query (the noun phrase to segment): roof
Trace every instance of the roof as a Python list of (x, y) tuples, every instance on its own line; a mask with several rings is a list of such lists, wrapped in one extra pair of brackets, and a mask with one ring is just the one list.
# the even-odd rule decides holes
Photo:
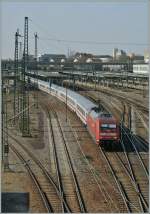
[(108, 55), (94, 55), (95, 58), (112, 58), (112, 56)]
[(114, 116), (113, 118), (112, 114), (102, 111), (97, 112), (94, 110), (93, 109), (90, 113), (91, 117), (94, 118), (99, 118), (107, 120), (114, 120)]
[[(100, 108), (97, 112), (96, 109), (98, 109), (98, 106), (96, 105), (92, 102), (86, 98), (75, 92), (69, 89), (67, 89), (67, 97), (69, 97), (76, 101), (78, 105), (80, 105), (85, 111), (90, 112), (90, 115), (94, 118), (101, 118), (103, 119), (104, 117), (104, 120), (108, 120), (113, 121), (114, 119), (114, 117), (106, 111), (105, 111), (101, 109)], [(66, 94), (66, 88), (53, 84), (52, 83), (51, 88), (55, 89), (64, 94)], [(43, 84), (49, 87), (50, 87), (50, 83), (48, 82), (43, 81), (39, 80), (39, 83)], [(90, 110), (93, 109), (92, 111)]]

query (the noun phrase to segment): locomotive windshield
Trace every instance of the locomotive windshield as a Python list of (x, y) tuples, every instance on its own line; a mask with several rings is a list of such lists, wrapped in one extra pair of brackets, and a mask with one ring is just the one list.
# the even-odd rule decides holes
[(110, 130), (115, 129), (116, 129), (116, 124), (101, 124), (101, 130), (105, 130), (112, 129)]

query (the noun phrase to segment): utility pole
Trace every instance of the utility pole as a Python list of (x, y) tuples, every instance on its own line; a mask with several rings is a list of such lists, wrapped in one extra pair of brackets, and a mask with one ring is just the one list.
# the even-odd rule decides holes
[(34, 78), (34, 104), (38, 109), (38, 74), (37, 59), (37, 54), (38, 56), (37, 51), (37, 41), (38, 37), (37, 33), (34, 34), (35, 38), (35, 63)]
[(30, 132), (29, 115), (29, 93), (26, 82), (26, 75), (28, 63), (28, 17), (25, 17), (24, 34), (24, 44), (23, 59), (22, 66), (21, 83), (21, 113), (22, 111), (21, 118), (21, 127), (22, 136), (24, 137), (28, 137), (30, 136)]
[(19, 34), (19, 29), (17, 29), (17, 32), (15, 34), (15, 49), (14, 64), (14, 77), (15, 75), (14, 84), (14, 125), (16, 122), (16, 118), (15, 116), (18, 112), (19, 114), (19, 70), (18, 55), (18, 37), (22, 35)]

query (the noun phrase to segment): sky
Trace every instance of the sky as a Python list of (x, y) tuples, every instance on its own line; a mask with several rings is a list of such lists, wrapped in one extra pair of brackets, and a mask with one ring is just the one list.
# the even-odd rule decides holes
[[(34, 54), (34, 33), (37, 32), (39, 37), (38, 42), (38, 54), (53, 53), (68, 54), (68, 49), (77, 52), (83, 52), (97, 54), (108, 54), (112, 55), (113, 48), (117, 48), (125, 50), (127, 52), (134, 52), (138, 54), (144, 54), (144, 52), (147, 48), (148, 38), (148, 1), (141, 0), (141, 2), (134, 2), (128, 1), (123, 3), (106, 1), (104, 2), (95, 2), (91, 3), (89, 2), (70, 2), (72, 3), (64, 2), (39, 2), (41, 1), (33, 2), (12, 2), (6, 1), (1, 3), (1, 26), (2, 58), (14, 58), (15, 40), (15, 33), (18, 27), (22, 36), (23, 35), (24, 25), (24, 17), (29, 16), (29, 54)], [(23, 41), (23, 38), (19, 38), (20, 41)], [(64, 42), (60, 40), (66, 40)]]

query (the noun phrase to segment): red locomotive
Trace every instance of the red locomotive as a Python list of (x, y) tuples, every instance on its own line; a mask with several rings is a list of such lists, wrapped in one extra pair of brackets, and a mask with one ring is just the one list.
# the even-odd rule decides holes
[(102, 112), (97, 112), (93, 109), (94, 110), (91, 110), (87, 116), (87, 127), (90, 133), (94, 139), (97, 144), (99, 145), (103, 145), (107, 144), (111, 142), (113, 143), (115, 142), (119, 142), (120, 136), (120, 134), (119, 125), (117, 121), (111, 114)]

